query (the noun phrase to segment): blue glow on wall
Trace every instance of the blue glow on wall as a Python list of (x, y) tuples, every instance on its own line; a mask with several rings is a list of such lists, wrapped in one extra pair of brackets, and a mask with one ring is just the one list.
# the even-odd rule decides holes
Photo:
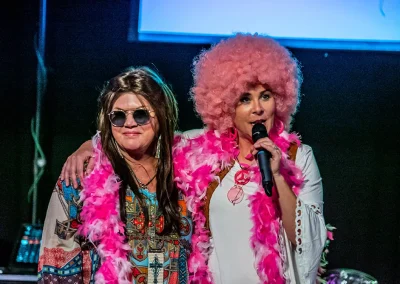
[(212, 43), (238, 32), (246, 32), (264, 34), (274, 37), (288, 47), (342, 49), (381, 50), (393, 50), (400, 51), (400, 0), (251, 0), (140, 0), (137, 39), (144, 41), (181, 42), (190, 43)]

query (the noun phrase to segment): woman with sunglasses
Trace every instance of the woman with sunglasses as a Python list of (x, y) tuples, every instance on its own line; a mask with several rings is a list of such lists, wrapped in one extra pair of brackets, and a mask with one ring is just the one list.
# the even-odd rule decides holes
[[(206, 126), (204, 130), (189, 131), (177, 137), (174, 147), (174, 170), (177, 186), (185, 192), (188, 207), (192, 212), (194, 227), (192, 242), (192, 252), (189, 259), (190, 283), (240, 284), (245, 283), (315, 283), (321, 256), (327, 235), (323, 214), (323, 192), (320, 174), (311, 147), (301, 143), (298, 135), (289, 132), (291, 121), (299, 103), (299, 91), (302, 79), (298, 63), (286, 49), (270, 38), (257, 35), (239, 35), (221, 42), (199, 55), (194, 62), (194, 85), (192, 95), (197, 110)], [(91, 147), (86, 143), (67, 160), (62, 173), (63, 177), (68, 178), (76, 174), (83, 175), (82, 160), (91, 155)], [(263, 151), (270, 155), (270, 171), (273, 187), (262, 185), (262, 177), (258, 163), (258, 153)], [(254, 137), (252, 132), (262, 132), (261, 137)]]
[(98, 132), (92, 140), (94, 169), (76, 188), (59, 180), (52, 194), (45, 222), (39, 261), (39, 283), (171, 283), (188, 283), (187, 261), (192, 225), (185, 204), (173, 181), (172, 147), (177, 119), (177, 105), (173, 93), (155, 72), (145, 67), (129, 69), (110, 80), (103, 89), (99, 98)]

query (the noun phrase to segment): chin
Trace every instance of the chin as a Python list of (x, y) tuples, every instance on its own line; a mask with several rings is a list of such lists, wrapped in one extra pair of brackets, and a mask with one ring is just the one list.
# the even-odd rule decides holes
[(128, 151), (130, 151), (138, 149), (139, 146), (137, 142), (131, 143), (129, 142), (131, 141), (122, 140), (124, 141), (119, 142), (118, 144), (124, 149)]
[(140, 148), (142, 148), (140, 147), (142, 146), (137, 143), (126, 143), (124, 144), (125, 148), (126, 149), (132, 151), (136, 150)]

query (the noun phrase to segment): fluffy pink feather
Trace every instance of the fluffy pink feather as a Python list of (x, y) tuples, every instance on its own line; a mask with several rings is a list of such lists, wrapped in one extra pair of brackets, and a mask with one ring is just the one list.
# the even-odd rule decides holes
[[(205, 200), (206, 190), (210, 182), (217, 178), (216, 172), (227, 167), (238, 153), (235, 137), (230, 134), (222, 134), (214, 130), (210, 130), (193, 139), (176, 138), (174, 149), (174, 163), (175, 179), (179, 188), (185, 193), (188, 207), (193, 213), (194, 229), (192, 240), (192, 253), (189, 259), (190, 283), (213, 283), (213, 279), (207, 265), (209, 257), (211, 253), (210, 234), (205, 228), (205, 216), (203, 210)], [(262, 283), (284, 283), (281, 252), (279, 242), (280, 212), (275, 188), (272, 199), (266, 196), (261, 185), (257, 192), (250, 197), (251, 211), (253, 225), (252, 230), (251, 245), (255, 254), (255, 263), (259, 277)], [(297, 195), (303, 181), (301, 172), (293, 162), (287, 159), (287, 151), (292, 143), (301, 144), (298, 136), (284, 131), (284, 124), (278, 120), (273, 130), (269, 136), (282, 151), (281, 172), (287, 182)], [(260, 184), (260, 173), (258, 167), (251, 167), (252, 180)]]
[(87, 238), (91, 243), (98, 243), (97, 248), (97, 252), (100, 258), (100, 267), (96, 273), (95, 277), (96, 283), (109, 283), (113, 284), (130, 283), (128, 279), (131, 269), (131, 265), (127, 257), (130, 250), (129, 245), (124, 242), (124, 224), (121, 220), (119, 214), (119, 182), (110, 163), (103, 153), (101, 147), (98, 133), (93, 139), (93, 146), (95, 150), (95, 169), (83, 181), (83, 190), (81, 194), (81, 200), (83, 204), (81, 215), (82, 223), (79, 229), (79, 233)]

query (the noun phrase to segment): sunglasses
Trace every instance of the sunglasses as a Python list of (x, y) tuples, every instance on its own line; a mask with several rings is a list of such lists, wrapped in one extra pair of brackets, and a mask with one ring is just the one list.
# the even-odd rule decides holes
[(154, 116), (155, 111), (151, 111), (145, 108), (137, 108), (139, 109), (131, 110), (132, 111), (118, 110), (112, 111), (108, 114), (111, 124), (116, 127), (123, 127), (125, 124), (128, 115), (131, 114), (134, 120), (137, 124), (139, 126), (144, 125), (149, 123), (151, 117), (155, 117)]

